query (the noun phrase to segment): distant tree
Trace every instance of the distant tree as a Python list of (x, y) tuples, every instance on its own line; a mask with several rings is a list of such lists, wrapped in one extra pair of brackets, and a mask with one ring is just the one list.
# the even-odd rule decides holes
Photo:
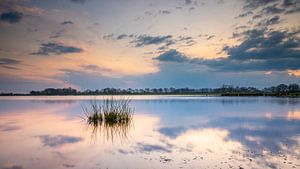
[(294, 84), (290, 84), (288, 87), (289, 92), (296, 92), (300, 90), (300, 88), (298, 84), (292, 83)]

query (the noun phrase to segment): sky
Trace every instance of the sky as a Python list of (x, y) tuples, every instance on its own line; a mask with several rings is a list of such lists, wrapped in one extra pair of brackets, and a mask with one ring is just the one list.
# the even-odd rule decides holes
[(81, 90), (111, 87), (126, 89), (133, 88), (187, 87), (192, 88), (218, 87), (224, 84), (236, 86), (252, 86), (260, 88), (285, 83), (300, 83), (300, 0), (109, 0), (0, 0), (0, 92), (26, 92), (52, 87), (56, 88), (71, 87)]

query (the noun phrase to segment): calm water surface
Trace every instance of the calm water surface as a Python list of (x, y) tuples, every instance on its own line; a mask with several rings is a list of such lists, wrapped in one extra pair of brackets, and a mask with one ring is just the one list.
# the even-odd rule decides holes
[[(233, 97), (194, 97), (172, 96), (133, 96), (131, 106), (135, 108), (132, 125), (126, 128), (118, 127), (112, 128), (104, 127), (94, 132), (93, 128), (86, 125), (80, 117), (84, 114), (80, 106), (84, 105), (89, 106), (90, 96), (81, 97), (77, 96), (71, 97), (0, 97), (0, 168), (5, 169), (61, 169), (65, 168), (88, 169), (109, 168), (113, 169), (140, 168), (167, 168), (171, 169), (178, 168), (300, 168), (300, 98)], [(100, 102), (102, 97), (97, 98)]]

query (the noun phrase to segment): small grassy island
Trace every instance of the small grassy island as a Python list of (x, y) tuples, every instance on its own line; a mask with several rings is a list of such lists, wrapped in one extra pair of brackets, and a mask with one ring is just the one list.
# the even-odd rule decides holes
[(114, 97), (110, 97), (98, 102), (96, 99), (90, 101), (90, 105), (91, 106), (87, 107), (83, 105), (82, 108), (85, 115), (82, 119), (86, 122), (86, 128), (92, 128), (92, 138), (96, 138), (97, 132), (106, 131), (101, 133), (109, 140), (113, 141), (114, 137), (118, 136), (122, 138), (127, 138), (127, 134), (132, 126), (132, 121), (134, 110), (134, 108), (130, 107), (129, 104), (132, 101), (129, 99), (115, 99)]

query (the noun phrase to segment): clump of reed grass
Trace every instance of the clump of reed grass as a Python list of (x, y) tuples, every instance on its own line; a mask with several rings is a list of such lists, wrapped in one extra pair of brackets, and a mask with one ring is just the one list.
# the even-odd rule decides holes
[(122, 123), (127, 122), (130, 120), (131, 120), (134, 109), (129, 106), (129, 104), (131, 100), (129, 99), (117, 100), (112, 97), (110, 98), (105, 99), (102, 108), (102, 110), (105, 122), (108, 123)]
[(95, 99), (90, 101), (90, 108), (85, 107), (87, 106), (82, 106), (83, 110), (85, 113), (85, 117), (82, 118), (87, 122), (87, 127), (93, 127), (92, 133), (92, 137), (96, 137), (97, 131), (101, 132), (102, 128), (106, 132), (102, 132), (109, 141), (110, 138), (113, 142), (114, 137), (117, 136), (124, 138), (126, 138), (127, 134), (130, 129), (132, 125), (132, 120), (134, 109), (129, 105), (131, 101), (130, 99), (116, 99), (111, 97), (103, 100), (102, 102)]

